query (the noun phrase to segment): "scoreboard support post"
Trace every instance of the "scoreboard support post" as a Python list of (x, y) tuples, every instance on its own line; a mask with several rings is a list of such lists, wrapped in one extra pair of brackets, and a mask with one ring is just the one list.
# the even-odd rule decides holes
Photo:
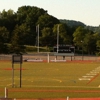
[(12, 55), (12, 87), (14, 87), (14, 64), (17, 63), (15, 64), (20, 64), (20, 87), (21, 89), (21, 84), (22, 84), (21, 80), (22, 76), (22, 60), (23, 62), (22, 58), (23, 59), (21, 54), (15, 54), (17, 55)]
[(63, 60), (65, 60), (65, 56), (63, 56)]
[(71, 62), (72, 60), (72, 55), (71, 57)]

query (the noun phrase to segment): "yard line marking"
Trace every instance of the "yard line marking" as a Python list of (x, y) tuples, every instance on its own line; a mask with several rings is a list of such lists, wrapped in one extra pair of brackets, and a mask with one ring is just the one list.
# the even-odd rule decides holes
[(94, 71), (90, 72), (91, 73), (100, 73), (98, 72), (92, 72)]
[(79, 78), (79, 80), (92, 80), (89, 78)]
[(85, 74), (88, 75), (98, 75), (94, 73), (87, 73), (89, 74)]
[(90, 77), (91, 78), (95, 76), (81, 76), (84, 77)]
[(95, 78), (99, 76), (99, 74), (95, 75), (87, 84), (90, 84)]
[(90, 81), (86, 84), (89, 84), (97, 75), (98, 77), (98, 75), (100, 72), (100, 67), (98, 67), (94, 70), (92, 72), (91, 70), (89, 74), (88, 72), (85, 76), (81, 76), (83, 77), (78, 79), (81, 81), (82, 80), (88, 80)]

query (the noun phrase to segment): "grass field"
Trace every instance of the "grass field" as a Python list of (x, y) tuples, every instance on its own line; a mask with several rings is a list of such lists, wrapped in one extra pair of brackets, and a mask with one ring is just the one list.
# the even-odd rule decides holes
[(73, 62), (59, 63), (42, 63), (24, 62), (22, 65), (22, 88), (19, 88), (20, 79), (19, 75), (20, 70), (19, 69), (20, 65), (19, 64), (15, 64), (14, 67), (15, 68), (14, 73), (14, 88), (12, 88), (12, 63), (8, 61), (0, 61), (0, 95), (1, 97), (4, 96), (4, 88), (7, 87), (8, 89), (8, 94), (9, 98), (65, 98), (68, 96), (71, 98), (78, 98), (83, 97), (81, 98), (88, 97), (100, 97), (100, 74), (99, 76), (100, 68), (100, 62), (77, 62), (71, 61)]

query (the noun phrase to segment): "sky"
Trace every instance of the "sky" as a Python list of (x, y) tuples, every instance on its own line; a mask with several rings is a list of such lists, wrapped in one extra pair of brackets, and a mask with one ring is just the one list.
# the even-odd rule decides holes
[(17, 12), (18, 8), (22, 6), (35, 6), (40, 8), (44, 8), (43, 9), (48, 11), (48, 15), (49, 14), (59, 19), (63, 19), (70, 20), (80, 21), (87, 25), (94, 26), (99, 26), (100, 24), (100, 0), (0, 0), (0, 11), (2, 12), (3, 9), (7, 10), (6, 11), (10, 9), (14, 10), (14, 12)]

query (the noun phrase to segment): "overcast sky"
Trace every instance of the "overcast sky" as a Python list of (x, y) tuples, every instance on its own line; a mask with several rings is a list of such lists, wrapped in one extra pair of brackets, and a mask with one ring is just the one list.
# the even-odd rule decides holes
[(11, 9), (15, 11), (15, 12), (19, 9), (17, 8), (25, 5), (36, 6), (40, 8), (44, 8), (43, 9), (48, 11), (49, 14), (59, 19), (63, 19), (72, 20), (80, 21), (86, 24), (87, 25), (95, 26), (99, 26), (100, 24), (100, 0), (0, 0), (0, 10), (1, 12), (4, 8), (7, 12), (8, 9)]

